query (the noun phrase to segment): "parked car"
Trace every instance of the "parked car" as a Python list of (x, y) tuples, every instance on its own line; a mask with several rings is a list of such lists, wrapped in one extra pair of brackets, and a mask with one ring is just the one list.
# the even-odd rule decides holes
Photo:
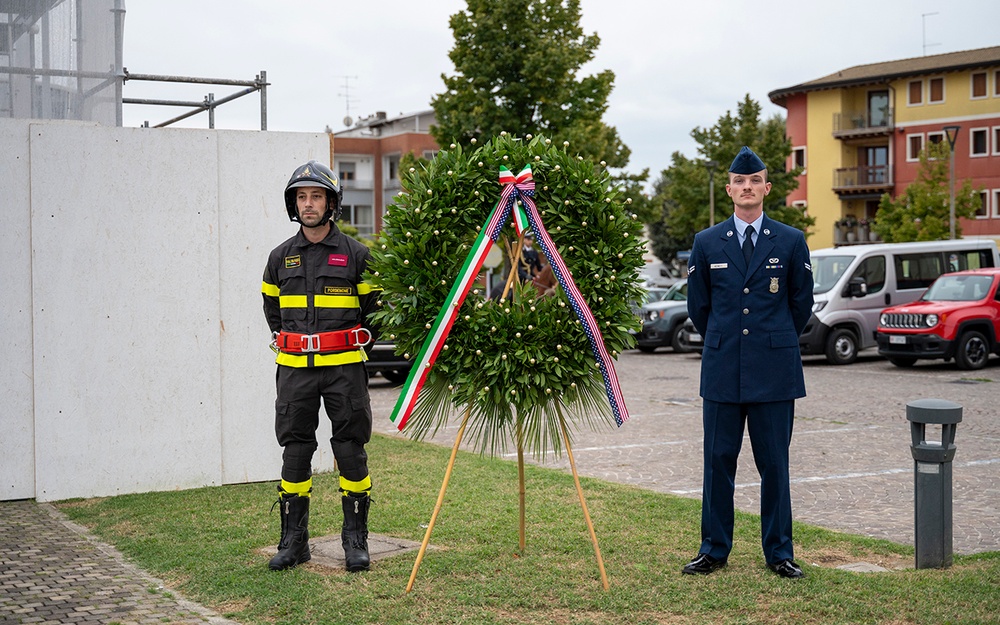
[(1000, 266), (997, 244), (991, 239), (968, 238), (957, 240), (860, 245), (822, 249), (811, 252), (811, 261), (814, 277), (814, 299), (813, 313), (799, 339), (802, 354), (823, 354), (830, 363), (838, 365), (854, 362), (860, 350), (876, 347), (875, 335), (881, 311), (888, 306), (901, 305), (914, 301), (943, 273), (961, 270)]
[(637, 346), (639, 350), (648, 353), (655, 351), (659, 347), (672, 347), (675, 352), (683, 352), (688, 351), (681, 344), (679, 338), (679, 332), (683, 323), (687, 318), (687, 279), (682, 279), (673, 285), (660, 301), (647, 303), (640, 308), (640, 315), (643, 325), (641, 330), (637, 336)]
[(660, 301), (671, 292), (672, 287), (664, 287), (647, 285), (644, 287), (645, 291), (642, 298), (632, 304), (633, 311), (637, 316), (642, 306), (648, 303)]
[(897, 367), (910, 367), (919, 359), (954, 359), (958, 369), (973, 370), (985, 367), (991, 352), (1000, 355), (1000, 294), (997, 289), (1000, 282), (1000, 267), (947, 273), (938, 278), (920, 299), (914, 302), (884, 309), (880, 316), (877, 337), (879, 355), (885, 356)]
[(389, 381), (395, 384), (400, 384), (406, 381), (413, 363), (399, 355), (395, 355), (395, 345), (393, 341), (380, 339), (364, 347), (368, 357), (365, 364), (370, 376), (380, 373)]
[(689, 317), (682, 325), (679, 334), (679, 343), (684, 350), (691, 352), (701, 352), (704, 344), (704, 339), (695, 328), (693, 322)]

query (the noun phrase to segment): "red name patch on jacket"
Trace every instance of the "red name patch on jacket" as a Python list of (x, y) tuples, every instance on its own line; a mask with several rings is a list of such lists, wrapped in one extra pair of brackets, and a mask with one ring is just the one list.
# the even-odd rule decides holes
[(346, 255), (338, 254), (329, 254), (328, 265), (335, 266), (347, 266), (348, 262), (348, 258)]

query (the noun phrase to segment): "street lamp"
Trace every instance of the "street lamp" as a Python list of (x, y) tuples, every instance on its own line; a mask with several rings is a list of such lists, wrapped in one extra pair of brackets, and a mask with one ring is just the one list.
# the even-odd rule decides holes
[(957, 125), (943, 126), (943, 129), (946, 134), (950, 149), (950, 211), (949, 215), (950, 221), (950, 239), (955, 239), (956, 235), (955, 218), (955, 192), (954, 188), (955, 182), (955, 146), (961, 126)]
[(710, 227), (714, 225), (714, 171), (718, 164), (715, 160), (708, 160), (705, 164), (708, 174), (709, 179), (710, 207)]

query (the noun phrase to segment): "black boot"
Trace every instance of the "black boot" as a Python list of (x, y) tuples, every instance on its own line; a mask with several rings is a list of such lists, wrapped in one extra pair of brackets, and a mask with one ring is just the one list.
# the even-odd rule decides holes
[(278, 546), (278, 553), (269, 561), (269, 569), (274, 570), (283, 570), (311, 560), (311, 555), (308, 543), (309, 536), (308, 531), (309, 503), (311, 498), (282, 492), (278, 503), (281, 508), (281, 537)]
[(370, 560), (367, 541), (368, 535), (367, 521), (370, 504), (370, 499), (367, 493), (349, 493), (342, 496), (344, 519), (342, 531), (342, 542), (345, 555), (346, 569), (351, 572), (369, 570)]

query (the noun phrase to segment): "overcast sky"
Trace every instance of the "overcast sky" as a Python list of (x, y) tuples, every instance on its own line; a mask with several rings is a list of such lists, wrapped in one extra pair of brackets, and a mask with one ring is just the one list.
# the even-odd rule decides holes
[[(1000, 45), (1000, 0), (841, 0), (833, 2), (766, 0), (754, 4), (732, 0), (581, 0), (583, 29), (602, 40), (594, 60), (582, 69), (586, 75), (610, 68), (617, 76), (605, 118), (632, 150), (629, 172), (649, 168), (653, 179), (670, 164), (672, 152), (698, 157), (691, 129), (711, 126), (747, 94), (762, 105), (765, 117), (785, 112), (768, 101), (768, 92), (803, 83), (851, 66)], [(340, 131), (348, 114), (355, 119), (382, 110), (390, 116), (429, 109), (432, 96), (444, 90), (441, 75), (455, 73), (448, 54), (454, 43), (448, 17), (467, 6), (463, 0), (335, 0), (304, 2), (295, 0), (126, 0), (124, 63), (131, 73), (174, 75), (251, 80), (263, 69), (267, 72), (268, 129), (274, 131)], [(202, 85), (173, 86), (133, 81), (125, 85), (125, 97), (201, 101), (210, 90), (219, 100), (237, 88)], [(252, 94), (216, 109), (216, 129), (260, 129), (259, 97)], [(185, 109), (125, 105), (125, 126), (138, 126), (147, 120), (153, 125), (181, 114)], [(207, 128), (207, 115), (202, 112), (179, 125)]]

